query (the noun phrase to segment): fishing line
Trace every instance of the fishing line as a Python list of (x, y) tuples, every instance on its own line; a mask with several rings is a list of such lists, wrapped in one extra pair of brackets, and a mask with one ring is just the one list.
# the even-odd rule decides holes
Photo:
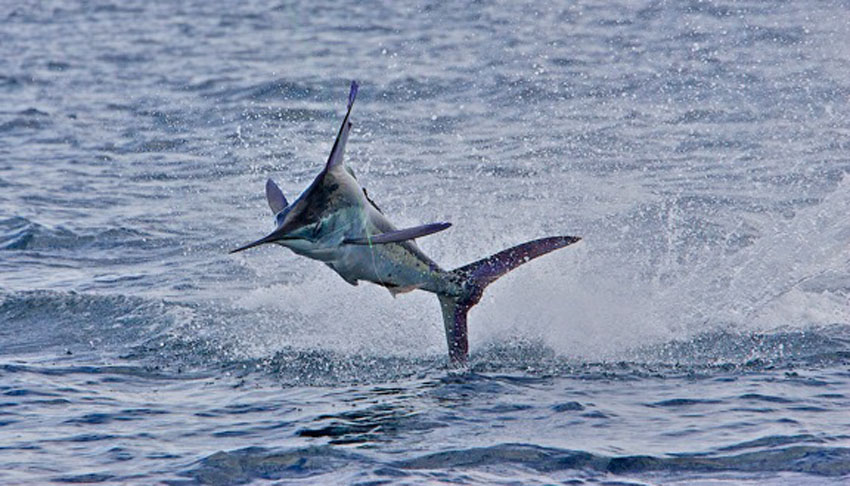
[(362, 222), (368, 245), (370, 251), (370, 255), (374, 273), (377, 280), (383, 283), (379, 276), (377, 267), (375, 254), (374, 247), (371, 236), (368, 231), (366, 226), (367, 220), (366, 214), (363, 214)]

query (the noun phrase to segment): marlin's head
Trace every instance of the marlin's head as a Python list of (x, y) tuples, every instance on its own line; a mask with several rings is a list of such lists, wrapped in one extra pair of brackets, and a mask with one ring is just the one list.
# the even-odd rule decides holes
[(325, 167), (312, 183), (293, 203), (289, 204), (279, 187), (270, 178), (266, 184), (266, 197), (270, 207), (275, 215), (276, 229), (265, 237), (232, 251), (234, 253), (267, 243), (277, 243), (298, 252), (310, 252), (337, 245), (342, 242), (345, 226), (340, 227), (345, 217), (346, 209), (357, 205), (362, 192), (343, 164), (343, 154), (351, 127), (349, 118), (358, 87), (356, 83), (352, 81), (347, 112)]
[(265, 237), (232, 251), (233, 253), (268, 243), (275, 243), (302, 252), (307, 252), (341, 244), (345, 227), (340, 228), (340, 223), (344, 218), (347, 208), (352, 206), (350, 199), (339, 183), (335, 182), (331, 176), (322, 179), (318, 178), (294, 203), (288, 204), (276, 184), (270, 178), (266, 184), (266, 197), (275, 216), (276, 229)]

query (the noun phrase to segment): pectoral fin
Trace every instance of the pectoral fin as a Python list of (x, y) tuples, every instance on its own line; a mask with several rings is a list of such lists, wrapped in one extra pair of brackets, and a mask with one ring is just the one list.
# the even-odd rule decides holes
[(433, 223), (410, 228), (403, 229), (360, 238), (347, 239), (343, 241), (344, 244), (365, 245), (392, 243), (413, 239), (435, 233), (446, 229), (451, 226), (451, 223), (441, 222), (443, 223)]
[(288, 203), (280, 188), (275, 184), (273, 180), (269, 178), (266, 183), (266, 193), (267, 201), (273, 213), (276, 215), (286, 207)]

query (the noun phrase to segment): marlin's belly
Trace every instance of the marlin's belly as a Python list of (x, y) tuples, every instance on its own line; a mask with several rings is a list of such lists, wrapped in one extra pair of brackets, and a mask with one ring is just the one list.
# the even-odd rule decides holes
[(430, 291), (437, 291), (443, 272), (432, 262), (425, 257), (424, 259), (401, 244), (384, 244), (375, 246), (359, 245), (343, 245), (334, 259), (325, 262), (351, 284), (359, 280), (369, 281), (390, 288), (419, 288)]

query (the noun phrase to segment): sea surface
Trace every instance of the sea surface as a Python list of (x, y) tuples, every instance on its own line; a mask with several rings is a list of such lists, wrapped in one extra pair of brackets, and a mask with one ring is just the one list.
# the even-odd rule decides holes
[[(658, 485), (838, 485), (850, 483), (850, 7), (848, 1), (468, 1), (425, 2), (46, 0), (0, 3), (0, 484), (205, 485), (269, 484)], [(468, 369), (449, 370), (439, 307), (433, 295), (417, 292), (394, 297), (375, 285), (350, 286), (325, 266), (272, 245), (229, 256), (228, 251), (264, 235), (275, 226), (262, 191), (270, 176), (294, 199), (321, 169), (339, 126), (352, 78), (361, 83), (346, 160), (378, 205), (399, 227), (449, 220), (454, 227), (418, 242), (442, 266), (452, 269), (526, 240), (549, 235), (581, 235), (582, 242), (529, 263), (494, 284), (470, 315), (471, 359)]]

